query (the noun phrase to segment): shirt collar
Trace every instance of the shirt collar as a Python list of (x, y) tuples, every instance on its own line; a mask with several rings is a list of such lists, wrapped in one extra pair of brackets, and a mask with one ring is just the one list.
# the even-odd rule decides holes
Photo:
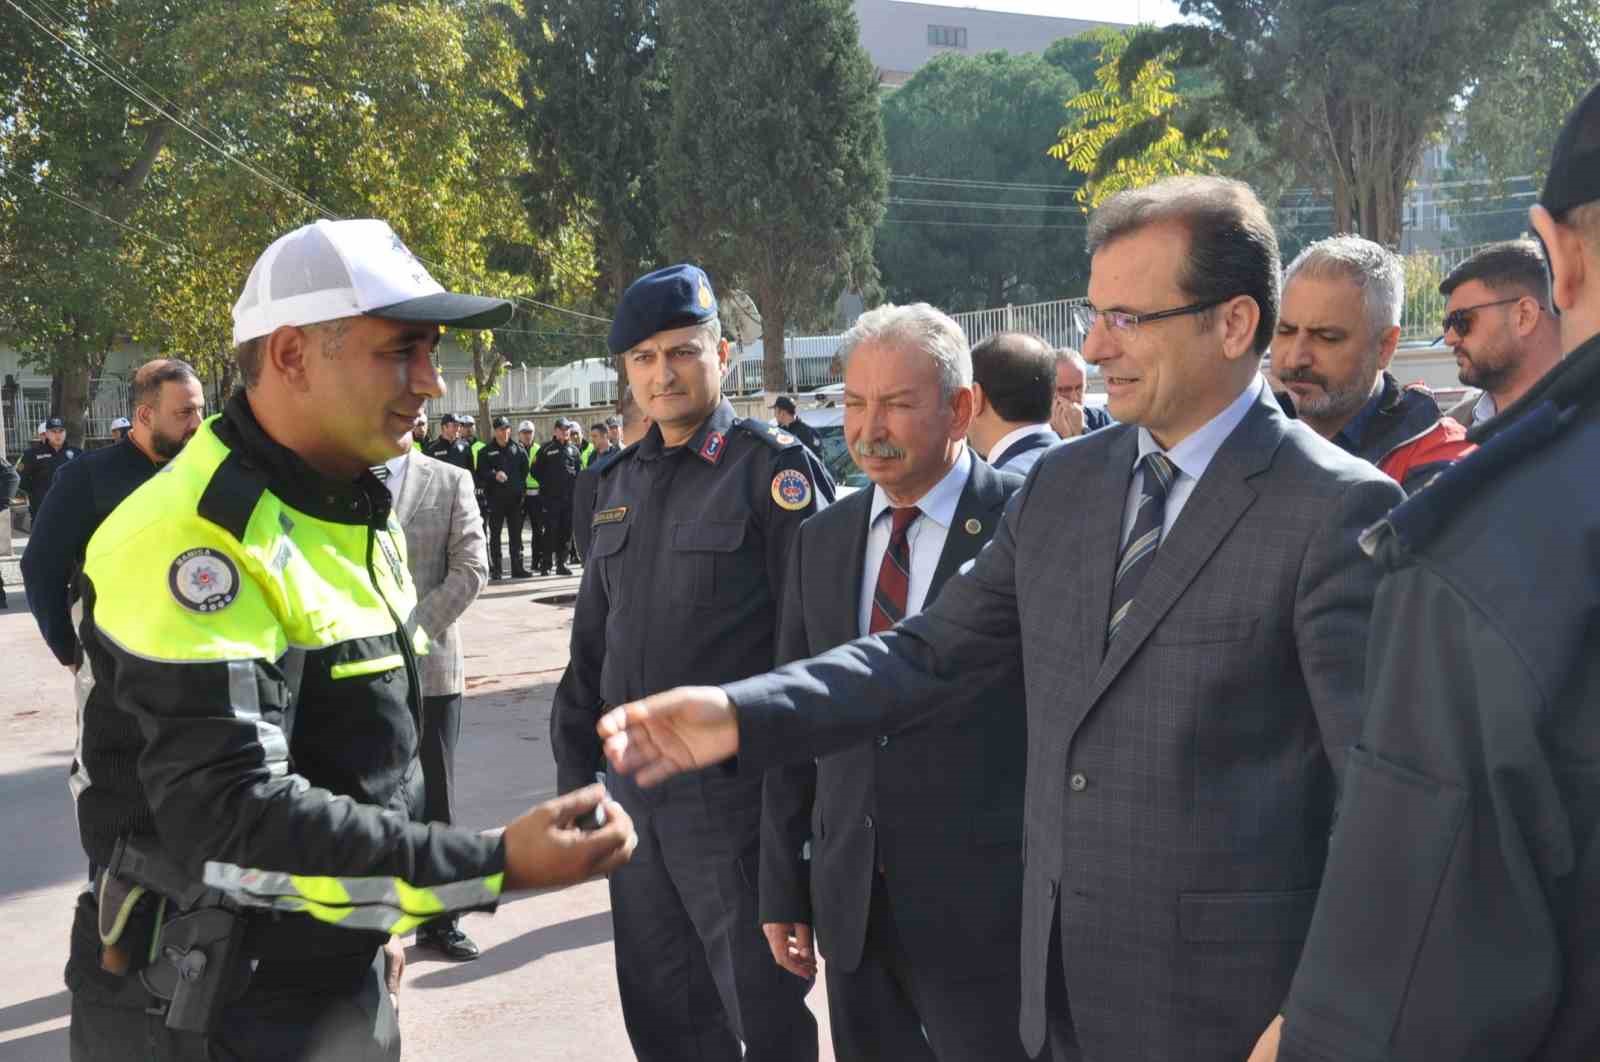
[(1473, 408), (1472, 418), (1475, 424), (1492, 419), (1498, 411), (1492, 396), (1485, 390), (1481, 394)]
[(1043, 431), (1053, 431), (1048, 423), (1025, 424), (1009, 433), (995, 443), (989, 452), (989, 461), (993, 460), (1006, 452), (1011, 445), (1025, 437)]
[[(948, 529), (954, 521), (956, 510), (970, 474), (970, 463), (973, 459), (969, 448), (963, 445), (956, 461), (939, 482), (914, 503), (924, 515)], [(869, 527), (877, 521), (893, 505), (881, 486), (875, 486), (870, 514)]]
[(1258, 373), (1238, 396), (1222, 411), (1203, 426), (1169, 450), (1163, 451), (1148, 430), (1142, 427), (1138, 428), (1138, 457), (1140, 461), (1150, 452), (1162, 452), (1178, 469), (1179, 473), (1197, 481), (1202, 477), (1222, 445), (1243, 420), (1249, 410), (1259, 398), (1265, 383)]
[[(726, 435), (737, 419), (731, 403), (724, 397), (687, 442), (673, 450), (693, 453), (711, 465), (718, 465), (726, 448)], [(652, 460), (661, 456), (669, 450), (664, 447), (659, 425), (653, 424), (641, 442), (636, 456), (645, 460)]]

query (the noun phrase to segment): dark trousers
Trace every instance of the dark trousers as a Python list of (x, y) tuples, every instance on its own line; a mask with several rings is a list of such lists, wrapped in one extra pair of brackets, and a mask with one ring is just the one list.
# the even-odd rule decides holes
[(524, 572), (522, 560), (522, 535), (523, 515), (520, 496), (505, 500), (492, 497), (487, 500), (488, 524), (488, 557), (491, 574), (498, 575), (502, 573), (502, 530), (509, 525), (510, 565), (514, 574)]
[(461, 728), (462, 694), (425, 697), (423, 703), (423, 724), (419, 744), (419, 754), (425, 791), (423, 821), (450, 824), (454, 822), (452, 797), (454, 756)]
[(402, 1057), (398, 1018), (385, 984), (385, 954), (380, 950), (369, 966), (336, 978), (314, 963), (301, 964), (309, 976), (277, 976), (264, 966), (242, 997), (226, 1006), (212, 1035), (174, 1032), (166, 1028), (159, 1001), (149, 994), (136, 974), (119, 978), (99, 970), (95, 899), (87, 892), (79, 896), (65, 981), (72, 995), (69, 1035), (71, 1062), (231, 1062), (297, 1060), (305, 1062), (394, 1062)]
[(552, 562), (557, 566), (566, 567), (572, 531), (572, 497), (566, 496), (545, 498), (543, 507), (544, 525), (544, 534), (540, 567), (547, 568)]
[(774, 964), (759, 925), (756, 875), (759, 862), (760, 782), (704, 775), (679, 780), (646, 794), (621, 777), (609, 777), (609, 786), (634, 820), (639, 842), (631, 861), (610, 875), (615, 958), (625, 1025), (639, 1062), (738, 1062), (744, 1041), (746, 1062), (814, 1062), (818, 1057), (816, 1022), (803, 1000), (811, 984)]
[(541, 566), (541, 554), (543, 538), (543, 517), (541, 501), (539, 495), (525, 495), (522, 500), (523, 511), (527, 523), (530, 559), (531, 566), (537, 568)]
[[(825, 972), (833, 1045), (838, 1062), (874, 1062), (885, 1058), (910, 1062), (982, 1062), (1027, 1059), (1018, 1032), (1019, 969), (1014, 963), (1002, 974), (968, 971), (968, 956), (949, 954), (940, 966), (918, 968), (908, 958), (883, 876), (875, 874), (861, 962), (853, 972), (827, 966)], [(1008, 941), (1009, 954), (1016, 956), (1015, 941)]]

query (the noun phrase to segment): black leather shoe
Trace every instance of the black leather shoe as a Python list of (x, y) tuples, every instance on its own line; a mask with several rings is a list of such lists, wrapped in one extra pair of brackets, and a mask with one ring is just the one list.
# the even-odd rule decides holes
[(573, 573), (567, 566), (561, 566), (556, 569), (556, 575), (565, 577), (573, 575)]
[(516, 579), (523, 579), (532, 578), (531, 573), (525, 570), (518, 570), (512, 572), (512, 577)]
[(418, 947), (430, 949), (453, 961), (470, 961), (478, 958), (481, 953), (479, 948), (455, 923), (448, 923), (438, 927), (425, 927), (417, 932), (416, 943)]

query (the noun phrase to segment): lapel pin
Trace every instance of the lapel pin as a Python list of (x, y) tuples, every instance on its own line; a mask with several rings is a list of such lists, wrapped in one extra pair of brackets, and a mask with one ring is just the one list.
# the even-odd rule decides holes
[(982, 530), (982, 524), (977, 518), (969, 518), (965, 523), (964, 527), (967, 533), (973, 535), (979, 534)]

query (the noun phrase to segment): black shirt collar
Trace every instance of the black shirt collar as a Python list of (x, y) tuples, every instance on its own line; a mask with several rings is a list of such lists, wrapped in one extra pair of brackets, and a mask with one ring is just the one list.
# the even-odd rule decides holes
[(693, 453), (712, 466), (718, 464), (726, 447), (726, 436), (738, 418), (731, 403), (723, 397), (712, 412), (689, 439), (679, 447), (666, 448), (658, 425), (653, 424), (638, 446), (637, 456), (643, 460), (654, 460), (668, 453), (686, 452)]

